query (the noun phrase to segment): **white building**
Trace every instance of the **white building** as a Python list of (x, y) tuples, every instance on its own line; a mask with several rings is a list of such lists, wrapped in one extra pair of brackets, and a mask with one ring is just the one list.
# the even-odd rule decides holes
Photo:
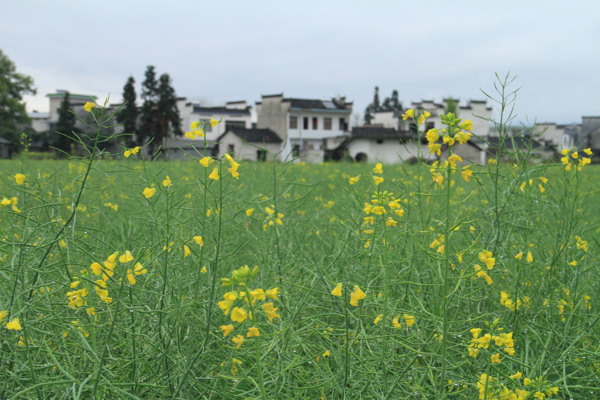
[(276, 133), (269, 129), (230, 127), (225, 133), (218, 138), (218, 156), (221, 157), (227, 152), (238, 161), (242, 160), (251, 161), (272, 161), (276, 159), (281, 150), (282, 141)]
[(353, 128), (351, 136), (345, 144), (349, 156), (356, 161), (363, 162), (370, 162), (393, 163), (416, 162), (419, 158), (429, 160), (434, 160), (435, 156), (429, 154), (429, 150), (424, 142), (420, 144), (417, 138), (411, 138), (409, 132), (405, 131), (400, 131), (394, 128), (366, 126)]
[[(225, 106), (215, 107), (207, 107), (187, 101), (185, 98), (178, 99), (177, 106), (182, 123), (182, 131), (188, 131), (192, 122), (203, 122), (206, 140), (203, 138), (170, 137), (167, 141), (166, 145), (169, 158), (182, 158), (185, 152), (196, 156), (204, 153), (206, 144), (206, 152), (210, 155), (218, 155), (218, 140), (229, 128), (243, 128), (250, 129), (252, 126), (252, 106), (248, 105), (246, 101), (237, 101), (227, 102)], [(210, 118), (221, 122), (212, 128), (210, 123)]]
[(575, 127), (546, 122), (535, 124), (533, 131), (533, 136), (540, 142), (547, 146), (553, 146), (558, 151), (565, 149), (572, 149), (575, 145), (575, 139), (576, 131)]
[(332, 138), (343, 136), (349, 136), (349, 127), (352, 110), (352, 102), (346, 102), (344, 98), (337, 99), (333, 98), (324, 100), (312, 99), (284, 98), (283, 94), (263, 95), (261, 101), (256, 103), (257, 121), (257, 127), (273, 130), (283, 141), (283, 147), (281, 159), (288, 159), (295, 156), (310, 162), (323, 162), (327, 150), (334, 150), (327, 147)]
[(71, 93), (65, 90), (57, 89), (55, 93), (51, 93), (46, 95), (49, 99), (49, 112), (39, 112), (35, 111), (28, 114), (32, 121), (32, 129), (38, 132), (45, 132), (53, 130), (55, 125), (59, 118), (59, 109), (67, 93), (69, 93), (69, 103), (72, 110), (81, 109), (85, 103), (90, 101), (94, 102), (97, 98), (96, 96)]

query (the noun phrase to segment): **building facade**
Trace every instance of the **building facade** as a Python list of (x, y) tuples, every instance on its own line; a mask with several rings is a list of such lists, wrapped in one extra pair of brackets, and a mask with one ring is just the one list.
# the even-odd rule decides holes
[(256, 103), (257, 127), (274, 131), (284, 141), (280, 158), (284, 160), (297, 157), (309, 162), (324, 162), (328, 144), (332, 138), (349, 136), (350, 122), (352, 111), (352, 102), (346, 102), (345, 98), (320, 100), (312, 99), (284, 98), (283, 94), (263, 95), (261, 101)]

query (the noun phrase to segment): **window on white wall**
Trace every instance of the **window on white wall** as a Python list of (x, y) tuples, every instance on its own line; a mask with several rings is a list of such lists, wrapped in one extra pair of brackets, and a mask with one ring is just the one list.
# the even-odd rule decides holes
[(318, 128), (318, 119), (317, 117), (313, 117), (312, 120), (312, 128), (313, 130), (317, 130)]
[(324, 130), (331, 130), (332, 128), (332, 119), (333, 118), (327, 117), (325, 118), (324, 119)]
[(297, 129), (298, 127), (298, 117), (296, 116), (290, 116), (289, 121), (289, 128), (292, 129)]

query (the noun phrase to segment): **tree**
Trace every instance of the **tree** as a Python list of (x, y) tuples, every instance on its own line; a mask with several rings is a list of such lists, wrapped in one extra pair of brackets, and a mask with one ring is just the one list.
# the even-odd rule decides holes
[(64, 97), (58, 110), (58, 120), (54, 128), (55, 133), (52, 143), (55, 148), (65, 153), (70, 153), (72, 144), (74, 144), (74, 136), (76, 129), (76, 115), (71, 111), (70, 96), (69, 92), (66, 92)]
[[(141, 97), (143, 101), (141, 112), (141, 124), (138, 137), (139, 145), (149, 141), (157, 135), (158, 129), (157, 106), (158, 99), (156, 75), (154, 70), (154, 66), (148, 66), (145, 73), (145, 78), (142, 84), (142, 93)], [(156, 145), (157, 144), (153, 142), (150, 145), (151, 154)]]
[(159, 97), (158, 102), (158, 115), (159, 119), (160, 135), (159, 139), (163, 142), (168, 136), (170, 131), (175, 135), (180, 136), (182, 135), (181, 124), (181, 119), (177, 107), (177, 98), (174, 90), (171, 85), (170, 76), (165, 73), (160, 76), (159, 80), (158, 93)]
[(364, 118), (365, 124), (370, 124), (374, 117), (374, 113), (384, 111), (394, 111), (394, 114), (398, 116), (402, 113), (402, 106), (399, 100), (398, 90), (393, 90), (391, 97), (386, 97), (382, 103), (380, 103), (379, 96), (379, 89), (376, 85), (374, 95), (372, 103), (369, 104), (366, 109)]
[(174, 90), (171, 85), (171, 81), (168, 74), (162, 74), (157, 83), (155, 70), (153, 66), (148, 66), (145, 75), (145, 79), (142, 85), (142, 95), (143, 103), (141, 113), (141, 125), (138, 131), (138, 136), (142, 142), (150, 143), (149, 146), (150, 153), (154, 153), (155, 151), (163, 146), (170, 133), (177, 135), (182, 135), (181, 122), (176, 104), (177, 98)]
[(13, 147), (18, 147), (21, 133), (26, 129), (31, 122), (26, 111), (25, 104), (22, 100), (24, 95), (29, 94), (35, 94), (36, 92), (33, 86), (33, 79), (29, 76), (18, 73), (14, 64), (0, 49), (0, 137), (10, 141)]
[(453, 98), (448, 98), (446, 101), (445, 111), (445, 115), (451, 112), (456, 116), (458, 115), (458, 100)]
[(135, 145), (134, 138), (137, 133), (137, 122), (139, 113), (136, 104), (137, 96), (136, 98), (135, 83), (135, 79), (130, 75), (123, 89), (123, 97), (124, 105), (117, 115), (116, 117), (118, 122), (123, 125), (124, 134), (132, 135), (127, 137), (126, 142), (126, 147), (132, 147)]

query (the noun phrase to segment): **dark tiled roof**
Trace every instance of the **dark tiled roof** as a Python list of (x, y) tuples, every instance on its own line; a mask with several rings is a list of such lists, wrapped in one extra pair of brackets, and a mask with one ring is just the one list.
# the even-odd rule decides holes
[(242, 139), (247, 142), (254, 143), (281, 143), (282, 141), (280, 137), (276, 133), (269, 129), (264, 129), (252, 128), (250, 129), (238, 127), (232, 127), (227, 130), (218, 140), (220, 141), (223, 136), (229, 132), (233, 133)]
[(292, 98), (287, 98), (282, 101), (291, 102), (291, 109), (299, 109), (338, 110), (345, 110), (349, 111), (345, 106), (333, 100), (304, 99)]
[(404, 133), (392, 128), (375, 127), (369, 126), (365, 126), (363, 127), (356, 127), (352, 128), (351, 138), (356, 138), (379, 139), (397, 139), (406, 138)]
[(194, 104), (193, 109), (193, 113), (212, 114), (217, 114), (240, 115), (250, 115), (250, 111), (249, 108), (243, 109), (237, 109), (222, 107), (203, 107), (195, 105)]

